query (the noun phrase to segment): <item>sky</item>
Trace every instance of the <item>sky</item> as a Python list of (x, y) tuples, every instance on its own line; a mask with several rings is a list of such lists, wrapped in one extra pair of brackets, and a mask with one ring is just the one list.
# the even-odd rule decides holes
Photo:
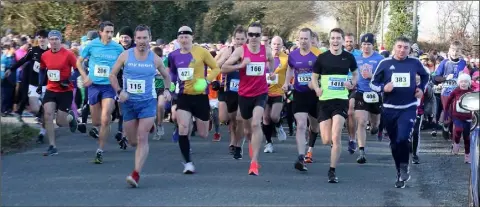
[[(418, 9), (419, 20), (419, 24), (418, 28), (419, 32), (418, 39), (419, 41), (434, 40), (436, 36), (438, 21), (438, 14), (437, 16), (438, 8), (437, 1), (420, 1), (420, 5)], [(324, 17), (319, 20), (321, 25), (327, 25), (323, 28), (332, 28), (336, 26), (336, 22), (333, 17)], [(384, 31), (385, 35), (389, 21), (388, 17), (388, 6), (385, 10)], [(478, 6), (479, 4), (477, 1), (476, 5)], [(379, 40), (382, 38), (376, 38)], [(323, 32), (328, 32), (327, 30)]]

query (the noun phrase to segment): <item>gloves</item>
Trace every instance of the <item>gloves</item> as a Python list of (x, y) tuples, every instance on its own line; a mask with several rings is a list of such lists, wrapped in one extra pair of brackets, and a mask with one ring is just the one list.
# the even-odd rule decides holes
[(42, 86), (38, 86), (36, 90), (37, 94), (41, 95), (42, 93)]
[(218, 81), (214, 81), (211, 83), (212, 89), (212, 90), (217, 91), (220, 89), (220, 83)]

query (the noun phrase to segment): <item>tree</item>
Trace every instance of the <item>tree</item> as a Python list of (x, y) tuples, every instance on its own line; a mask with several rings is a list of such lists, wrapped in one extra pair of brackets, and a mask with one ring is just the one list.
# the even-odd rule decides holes
[(479, 24), (478, 20), (479, 16), (479, 6), (478, 2), (472, 1), (453, 1), (451, 2), (438, 2), (438, 16), (439, 22), (438, 31), (439, 37), (441, 42), (448, 43), (455, 40), (458, 40), (464, 44), (464, 52), (471, 53), (473, 49), (472, 44), (478, 44), (479, 40)]
[(403, 0), (401, 1), (390, 1), (389, 6), (390, 4), (390, 10), (389, 12), (390, 20), (387, 33), (385, 35), (385, 43), (386, 41), (385, 48), (388, 50), (392, 50), (393, 44), (394, 46), (394, 41), (397, 37), (402, 36), (409, 37), (407, 38), (412, 38), (412, 34), (413, 28), (412, 24), (413, 14), (413, 0)]
[[(361, 34), (370, 33), (377, 34), (380, 28), (382, 5), (382, 1), (347, 1), (343, 2), (331, 1), (329, 2), (322, 2), (326, 10), (326, 14), (335, 17), (337, 21), (340, 28), (347, 32), (351, 32), (357, 35), (358, 33), (357, 40)], [(388, 5), (384, 3), (385, 7)], [(357, 26), (357, 20), (358, 22), (358, 29)]]

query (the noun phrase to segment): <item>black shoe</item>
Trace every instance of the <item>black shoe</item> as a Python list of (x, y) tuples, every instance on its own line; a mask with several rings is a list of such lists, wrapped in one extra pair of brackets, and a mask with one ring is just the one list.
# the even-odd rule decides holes
[(58, 153), (57, 149), (51, 145), (50, 145), (46, 152), (42, 155), (47, 156), (57, 155)]
[(240, 147), (235, 147), (235, 150), (233, 156), (234, 159), (239, 160), (243, 158), (242, 153), (242, 148)]
[(93, 128), (89, 131), (89, 135), (95, 139), (98, 139), (99, 137), (99, 133), (97, 128)]
[(366, 162), (365, 152), (362, 150), (360, 150), (360, 154), (357, 159), (357, 163), (361, 164), (365, 164)]
[(120, 147), (120, 149), (126, 150), (128, 145), (128, 142), (127, 138), (123, 136), (119, 142), (118, 140), (118, 143)]
[(372, 129), (370, 131), (371, 135), (375, 135), (378, 134), (379, 130), (380, 129), (376, 127), (372, 127)]
[(44, 142), (44, 135), (43, 134), (39, 134), (36, 141), (37, 144), (43, 144)]
[(78, 124), (77, 120), (76, 120), (74, 112), (71, 110), (67, 113), (72, 116), (72, 119), (69, 124), (70, 130), (73, 133), (77, 130)]
[(295, 163), (294, 168), (298, 170), (303, 172), (308, 171), (308, 170), (305, 163), (303, 156), (301, 158), (299, 157)]
[(328, 175), (328, 182), (331, 183), (338, 183), (338, 178), (336, 177), (336, 173), (333, 171), (329, 170)]
[(86, 124), (84, 123), (79, 123), (77, 128), (79, 132), (84, 133), (86, 133)]
[(236, 149), (235, 146), (231, 145), (229, 147), (229, 154), (233, 155), (234, 154)]
[(415, 164), (420, 164), (418, 155), (413, 155), (412, 158), (412, 163)]
[(405, 186), (406, 186), (404, 181), (401, 181), (399, 175), (395, 183), (395, 187), (398, 188), (405, 188)]
[(102, 164), (103, 162), (103, 152), (99, 151), (97, 151), (94, 161), (95, 164)]

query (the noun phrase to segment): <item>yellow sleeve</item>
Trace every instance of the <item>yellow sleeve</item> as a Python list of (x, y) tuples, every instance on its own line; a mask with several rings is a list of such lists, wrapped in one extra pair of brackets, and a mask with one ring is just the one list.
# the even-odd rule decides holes
[(203, 50), (204, 62), (211, 70), (210, 74), (208, 74), (206, 79), (210, 82), (214, 81), (217, 76), (220, 72), (220, 69), (217, 64), (215, 60), (211, 54), (205, 49)]
[(317, 56), (321, 54), (322, 53), (320, 49), (316, 47), (313, 47), (312, 45), (311, 52), (316, 56)]

